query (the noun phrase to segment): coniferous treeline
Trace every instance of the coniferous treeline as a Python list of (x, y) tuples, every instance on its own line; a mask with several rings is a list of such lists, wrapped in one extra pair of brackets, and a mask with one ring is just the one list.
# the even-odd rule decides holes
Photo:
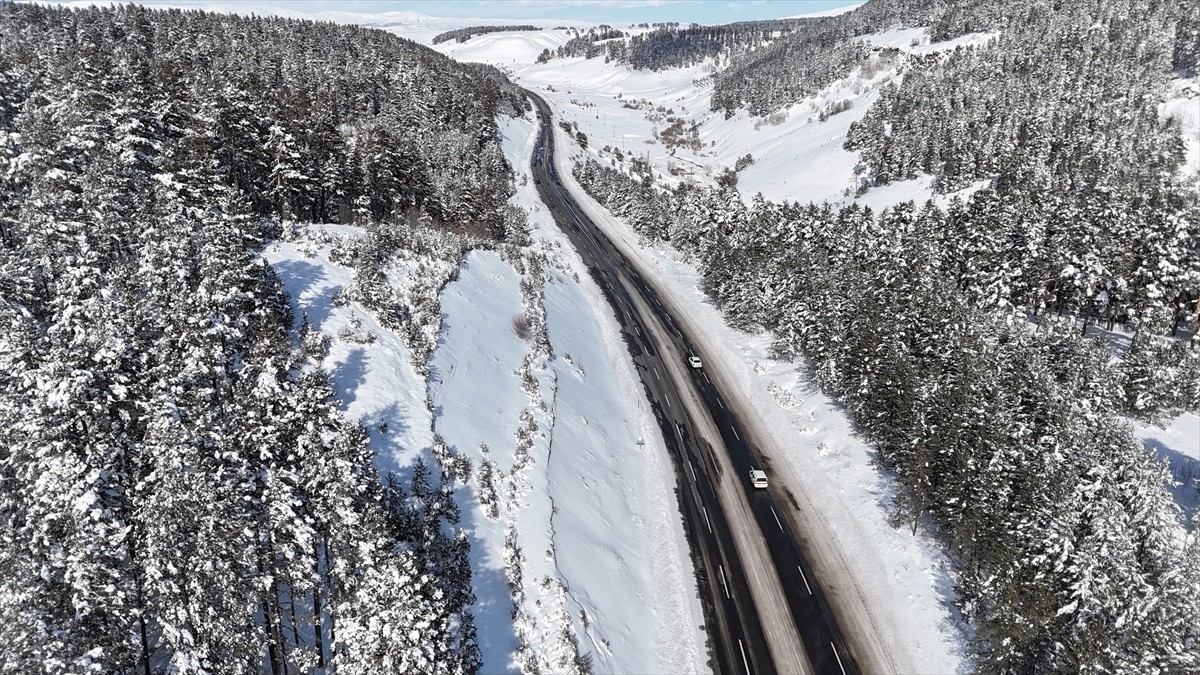
[(1181, 3), (1177, 9), (1179, 13), (1176, 30), (1172, 64), (1177, 73), (1187, 76), (1195, 75), (1200, 67), (1200, 5), (1193, 3)]
[(538, 63), (544, 63), (554, 56), (559, 57), (581, 56), (590, 59), (604, 54), (607, 63), (617, 53), (624, 48), (624, 42), (617, 39), (628, 37), (627, 33), (606, 24), (602, 24), (582, 32), (575, 30), (575, 36), (559, 47), (552, 53), (548, 48), (544, 49), (538, 59)]
[[(797, 28), (803, 20), (785, 20), (776, 20), (745, 22), (714, 26), (666, 24), (646, 33), (631, 36), (628, 40), (614, 40), (628, 35), (618, 30), (591, 30), (574, 38), (557, 49), (554, 55), (558, 57), (582, 56), (589, 59), (599, 57), (628, 64), (632, 68), (656, 71), (668, 68), (684, 67), (703, 62), (706, 58), (744, 53)], [(551, 53), (545, 52), (547, 60)]]
[[(1046, 55), (1053, 46), (1064, 47), (1073, 39), (1076, 48), (1097, 46), (1105, 36), (1086, 32), (1090, 4), (1033, 0), (998, 3), (976, 0), (873, 0), (843, 15), (807, 20), (761, 49), (733, 55), (730, 64), (713, 76), (712, 109), (731, 114), (741, 108), (763, 116), (797, 103), (838, 78), (846, 76), (862, 61), (863, 51), (854, 48), (858, 37), (898, 27), (928, 27), (931, 42), (940, 42), (973, 32), (998, 32), (1005, 36), (1006, 49), (1019, 43), (1024, 54), (1039, 50)], [(1152, 41), (1174, 40), (1168, 56), (1177, 71), (1193, 73), (1200, 58), (1200, 11), (1194, 3), (1152, 3), (1144, 7), (1138, 3), (1117, 3), (1101, 11), (1108, 16), (1122, 16), (1147, 31), (1151, 24), (1142, 21), (1142, 11), (1152, 12), (1159, 23), (1146, 37)], [(1048, 71), (1061, 63), (1059, 55), (1028, 65)], [(1110, 62), (1117, 57), (1105, 54), (1101, 43), (1101, 52), (1082, 56), (1091, 68), (1093, 59)], [(1038, 32), (1033, 25), (1057, 33), (1047, 43), (1037, 44)], [(1127, 61), (1118, 72), (1123, 74), (1134, 66)], [(1123, 56), (1136, 44), (1116, 45), (1126, 50)], [(994, 69), (1000, 63), (974, 64)], [(1047, 24), (1047, 16), (1057, 17), (1054, 25)], [(1132, 34), (1122, 32), (1119, 39), (1129, 40)], [(1161, 58), (1161, 51), (1154, 46), (1155, 59)], [(1070, 36), (1072, 29), (1082, 35)], [(1020, 68), (1021, 64), (1003, 64)]]
[(541, 28), (531, 25), (526, 24), (522, 25), (500, 25), (474, 26), (448, 31), (435, 36), (431, 44), (439, 44), (452, 39), (459, 43), (463, 43), (475, 36), (496, 32), (523, 31), (537, 31)]
[(1153, 331), (1180, 331), (1197, 312), (1200, 299), (1200, 217), (1194, 184), (1179, 177), (1183, 148), (1178, 122), (1159, 118), (1158, 107), (1172, 69), (1173, 37), (1184, 24), (1173, 2), (1077, 2), (1057, 11), (1037, 2), (1022, 12), (1000, 36), (983, 47), (957, 49), (943, 62), (906, 75), (901, 85), (888, 85), (862, 120), (851, 125), (846, 147), (861, 151), (862, 187), (932, 173), (940, 190), (954, 190), (980, 179), (992, 179), (995, 189), (951, 208), (961, 288), (973, 299), (988, 307), (1017, 306), (1039, 312), (1069, 309), (1091, 319), (1147, 326)]
[(798, 103), (836, 80), (846, 76), (868, 56), (870, 48), (858, 37), (899, 27), (929, 26), (934, 40), (943, 40), (974, 31), (990, 30), (1006, 21), (1016, 3), (997, 4), (980, 0), (960, 0), (949, 2), (938, 0), (872, 0), (848, 13), (808, 20), (801, 28), (764, 47), (735, 59), (727, 67), (714, 75), (711, 108), (731, 116), (737, 109), (744, 109), (757, 116), (762, 116)]
[(1159, 121), (1156, 106), (1172, 69), (1172, 38), (1179, 20), (1176, 2), (1078, 2), (1056, 10), (1044, 3), (1032, 3), (997, 37), (984, 46), (959, 48), (938, 64), (908, 72), (900, 85), (887, 85), (870, 111), (849, 133), (847, 148), (860, 151), (870, 179), (879, 183), (914, 177), (918, 171), (937, 176), (945, 191), (957, 189), (978, 178), (1009, 175), (1041, 165), (1057, 180), (1070, 180), (1077, 186), (1147, 188), (1166, 165), (1176, 164), (1181, 147), (1179, 129)]
[(858, 431), (877, 449), (880, 466), (893, 472), (900, 486), (892, 506), (897, 525), (930, 522), (960, 562), (959, 607), (977, 629), (973, 648), (983, 672), (1185, 672), (1197, 667), (1200, 548), (1194, 533), (1184, 545), (1180, 512), (1167, 489), (1168, 471), (1133, 436), (1122, 414), (1165, 415), (1181, 409), (1200, 410), (1200, 350), (1154, 345), (1144, 333), (1124, 360), (1113, 364), (1107, 343), (1082, 338), (1073, 324), (1046, 318), (1034, 325), (983, 310), (958, 289), (954, 221), (938, 208), (901, 205), (878, 216), (863, 208), (767, 203), (759, 199), (748, 209), (734, 190), (658, 192), (620, 172), (590, 162), (575, 173), (592, 195), (652, 239), (665, 239), (697, 260), (705, 288), (733, 326), (771, 330), (778, 354), (805, 354), (812, 374), (824, 390), (844, 401)]
[[(464, 226), (502, 227), (498, 211), (512, 191), (497, 139), (494, 114), (521, 106), (519, 92), (492, 67), (460, 64), (415, 43), (382, 32), (356, 27), (268, 18), (250, 21), (231, 16), (179, 11), (149, 13), (137, 20), (112, 22), (107, 15), (5, 4), (0, 51), (8, 72), (28, 72), (9, 89), (10, 106), (23, 105), (29, 97), (41, 93), (47, 117), (58, 105), (55, 95), (76, 94), (77, 115), (100, 120), (124, 114), (126, 99), (163, 116), (182, 130), (192, 117), (201, 119), (226, 182), (241, 191), (257, 214), (322, 222), (386, 220), (410, 206), (420, 206), (441, 223)], [(145, 133), (175, 133), (169, 125), (145, 126)]]
[(458, 516), (445, 473), (418, 464), (409, 486), (376, 473), (363, 428), (343, 418), (321, 365), (325, 341), (304, 326), (297, 346), (292, 317), (278, 278), (256, 253), (281, 219), (374, 223), (419, 211), (426, 226), (495, 235), (506, 226), (500, 207), (512, 186), (495, 134), (495, 114), (518, 105), (514, 92), (493, 70), (460, 65), (387, 33), (327, 24), (123, 7), (67, 9), (0, 2), (0, 570), (0, 672), (273, 673), (474, 672), (478, 667), (466, 538), (454, 529)]

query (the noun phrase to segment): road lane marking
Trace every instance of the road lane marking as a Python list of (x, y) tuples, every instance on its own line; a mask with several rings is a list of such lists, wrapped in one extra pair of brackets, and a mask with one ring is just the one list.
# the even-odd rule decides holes
[(693, 482), (699, 482), (695, 471), (694, 466), (689, 459), (688, 465), (692, 475)]
[(680, 426), (677, 422), (676, 427), (677, 435), (681, 443), (683, 443), (683, 439)]
[(732, 431), (735, 436), (736, 439), (740, 441), (740, 436), (737, 431), (736, 427), (731, 427)]
[(725, 408), (721, 399), (718, 395), (716, 399), (720, 407), (723, 409)]
[(661, 381), (661, 376), (657, 370), (657, 368), (653, 368), (655, 374), (657, 379)]
[(842, 674), (842, 675), (846, 675), (846, 672), (842, 663), (839, 655), (835, 645), (831, 641), (831, 647), (833, 650)]
[(810, 595), (812, 595), (811, 587), (810, 587), (806, 577), (801, 567), (797, 564), (797, 568), (801, 575), (807, 589)]
[(719, 572), (724, 591), (727, 598), (731, 598), (723, 570), (723, 565), (719, 565)]
[(773, 506), (771, 506), (770, 509), (776, 521), (778, 526), (781, 531), (784, 529)]
[(704, 371), (701, 371), (702, 376), (703, 376), (706, 381), (707, 382), (711, 383), (707, 375)]
[(702, 508), (705, 518), (708, 529), (711, 535), (713, 531), (709, 517), (706, 507), (702, 506)]
[(744, 648), (742, 640), (740, 638), (738, 639), (739, 647), (743, 660), (745, 671), (747, 675), (751, 675), (751, 671), (748, 662)]
[(666, 401), (667, 407), (671, 407), (671, 403), (669, 397), (669, 395), (664, 395), (664, 400)]

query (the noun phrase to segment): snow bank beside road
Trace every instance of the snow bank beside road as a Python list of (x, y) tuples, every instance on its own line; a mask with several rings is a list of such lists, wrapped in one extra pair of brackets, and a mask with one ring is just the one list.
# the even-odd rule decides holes
[[(610, 306), (539, 200), (532, 180), (519, 179), (515, 201), (529, 208), (534, 240), (554, 263), (545, 269), (544, 305), (553, 355), (547, 366), (553, 377), (553, 431), (546, 461), (546, 512), (540, 526), (553, 537), (554, 558), (547, 561), (547, 574), (556, 574), (567, 588), (572, 619), (587, 651), (594, 655), (597, 672), (691, 673), (708, 671), (703, 617), (679, 508), (674, 495), (675, 475)], [(504, 120), (501, 127), (506, 158), (523, 177), (528, 171), (537, 130), (533, 119)], [(531, 542), (538, 534), (529, 530)]]

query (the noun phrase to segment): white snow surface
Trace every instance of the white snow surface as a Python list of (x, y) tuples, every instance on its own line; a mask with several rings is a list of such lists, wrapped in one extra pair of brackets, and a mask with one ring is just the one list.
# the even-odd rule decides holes
[[(553, 354), (549, 364), (554, 394), (546, 399), (555, 420), (544, 465), (545, 492), (529, 494), (524, 518), (517, 521), (526, 551), (540, 552), (553, 542), (555, 557), (541, 560), (547, 567), (536, 574), (557, 576), (567, 586), (571, 618), (585, 649), (594, 655), (597, 672), (707, 672), (702, 611), (698, 602), (694, 572), (674, 491), (675, 478), (667, 451), (620, 334), (615, 316), (579, 258), (538, 200), (533, 181), (522, 178), (515, 201), (529, 206), (535, 239), (557, 262), (545, 271), (544, 302)], [(502, 127), (506, 157), (523, 177), (530, 164), (537, 127), (532, 119), (507, 120)], [(543, 548), (524, 543), (537, 541), (544, 537)], [(580, 609), (587, 613), (587, 626), (582, 626)]]

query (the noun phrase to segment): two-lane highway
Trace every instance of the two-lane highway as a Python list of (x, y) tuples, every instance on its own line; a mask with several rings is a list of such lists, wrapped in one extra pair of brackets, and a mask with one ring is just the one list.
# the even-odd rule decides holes
[(799, 506), (786, 490), (753, 488), (747, 477), (751, 468), (771, 468), (746, 441), (745, 429), (704, 368), (690, 368), (684, 358), (700, 353), (663, 302), (653, 286), (586, 216), (561, 182), (554, 164), (554, 135), (549, 107), (539, 96), (529, 93), (543, 121), (531, 168), (541, 197), (585, 261), (615, 311), (657, 417), (678, 476), (680, 502), (697, 569), (717, 671), (729, 673), (801, 672), (858, 673), (858, 663), (844, 641), (831, 607), (804, 554), (792, 515)]
[(702, 480), (711, 464), (691, 442), (690, 421), (673, 385), (668, 362), (674, 355), (662, 353), (654, 327), (645, 321), (626, 279), (628, 272), (619, 266), (624, 261), (607, 251), (600, 236), (580, 213), (576, 204), (562, 189), (553, 166), (554, 137), (551, 130), (549, 110), (535, 97), (542, 117), (542, 132), (534, 153), (533, 172), (542, 200), (571, 240), (611, 304), (622, 327), (635, 365), (640, 371), (666, 444), (673, 457), (686, 529), (693, 553), (710, 636), (714, 671), (728, 673), (761, 673), (780, 672), (771, 655), (754, 603), (740, 601), (751, 594), (749, 582), (742, 572), (725, 514), (710, 485)]

